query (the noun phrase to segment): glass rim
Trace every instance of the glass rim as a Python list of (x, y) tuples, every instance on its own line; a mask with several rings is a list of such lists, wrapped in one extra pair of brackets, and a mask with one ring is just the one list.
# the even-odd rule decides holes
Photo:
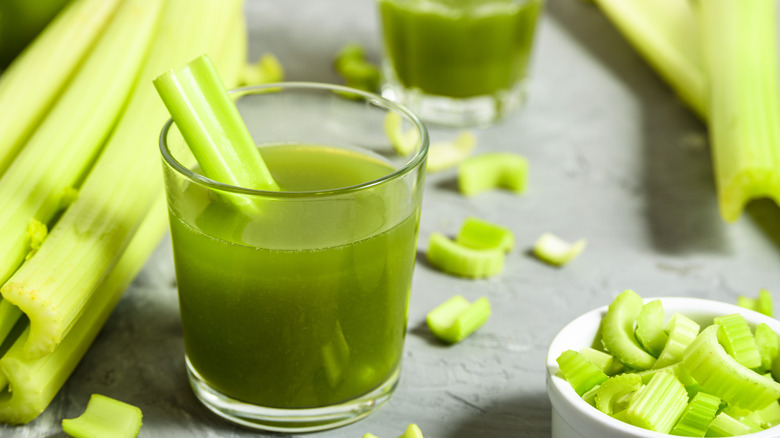
[(390, 172), (378, 178), (369, 181), (354, 185), (325, 190), (303, 191), (278, 191), (254, 189), (223, 183), (209, 178), (193, 171), (185, 166), (171, 154), (167, 145), (167, 135), (174, 122), (170, 117), (163, 126), (159, 138), (159, 145), (161, 154), (166, 164), (190, 181), (210, 188), (230, 193), (263, 197), (295, 197), (332, 196), (354, 192), (377, 186), (404, 176), (423, 164), (428, 152), (429, 144), (429, 135), (426, 127), (418, 116), (406, 107), (376, 94), (340, 85), (311, 82), (277, 82), (265, 84), (238, 88), (230, 90), (230, 94), (254, 92), (269, 89), (289, 89), (326, 91), (351, 94), (363, 97), (369, 103), (397, 112), (408, 118), (419, 132), (419, 147), (414, 155), (405, 164)]

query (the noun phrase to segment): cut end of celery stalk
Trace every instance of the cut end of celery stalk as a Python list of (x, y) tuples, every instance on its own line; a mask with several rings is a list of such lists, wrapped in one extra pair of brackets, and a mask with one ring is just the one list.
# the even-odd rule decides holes
[(601, 333), (604, 346), (610, 352), (622, 363), (637, 370), (645, 370), (652, 367), (656, 359), (642, 348), (635, 337), (634, 330), (634, 323), (643, 305), (643, 300), (639, 295), (630, 290), (626, 290), (617, 296), (609, 306), (607, 312), (602, 321)]
[(586, 245), (586, 240), (582, 239), (578, 240), (572, 244), (570, 244), (552, 233), (544, 233), (537, 240), (533, 248), (533, 253), (541, 260), (556, 266), (563, 266), (579, 255), (584, 249)]
[(135, 438), (140, 432), (142, 424), (142, 412), (138, 407), (98, 394), (92, 394), (86, 409), (82, 415), (76, 418), (62, 420), (62, 426), (65, 433), (74, 438), (108, 437), (119, 438)]

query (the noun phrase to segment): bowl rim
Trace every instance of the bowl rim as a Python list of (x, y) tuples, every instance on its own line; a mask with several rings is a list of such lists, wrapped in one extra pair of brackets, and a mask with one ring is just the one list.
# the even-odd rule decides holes
[[(565, 421), (569, 419), (577, 421), (576, 429), (582, 431), (596, 428), (599, 435), (592, 436), (608, 436), (607, 432), (621, 436), (641, 438), (667, 438), (671, 435), (640, 428), (613, 418), (601, 412), (583, 400), (560, 374), (556, 358), (564, 351), (570, 349), (577, 350), (589, 345), (583, 345), (581, 339), (590, 337), (591, 343), (595, 338), (597, 329), (603, 316), (607, 312), (608, 304), (585, 312), (568, 323), (556, 334), (549, 346), (546, 357), (546, 374), (547, 392), (553, 408)], [(672, 313), (682, 313), (694, 320), (735, 313), (741, 313), (752, 327), (760, 323), (767, 323), (775, 332), (780, 334), (780, 321), (749, 309), (725, 302), (701, 298), (667, 296), (642, 298), (645, 303), (660, 299), (664, 308), (666, 320)], [(778, 436), (777, 426), (769, 429), (741, 436), (748, 438), (774, 438)], [(588, 425), (580, 424), (590, 421)]]

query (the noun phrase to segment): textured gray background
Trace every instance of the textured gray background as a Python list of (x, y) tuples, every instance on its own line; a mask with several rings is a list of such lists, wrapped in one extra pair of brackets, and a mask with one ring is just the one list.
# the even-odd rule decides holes
[[(762, 286), (780, 294), (780, 208), (764, 203), (753, 204), (737, 224), (725, 225), (718, 215), (705, 127), (686, 110), (590, 2), (575, 0), (549, 0), (541, 23), (527, 107), (496, 126), (476, 132), (479, 152), (510, 151), (525, 155), (530, 163), (529, 191), (521, 196), (498, 191), (467, 199), (457, 193), (454, 170), (428, 176), (401, 383), (391, 401), (370, 418), (344, 428), (306, 436), (359, 438), (369, 431), (383, 438), (397, 438), (411, 421), (418, 424), (427, 438), (549, 437), (550, 433), (550, 405), (545, 392), (544, 361), (547, 344), (566, 322), (586, 310), (606, 304), (619, 292), (630, 287), (645, 297), (665, 295), (707, 297), (734, 303), (738, 294), (755, 295)], [(224, 422), (199, 405), (187, 386), (169, 241), (165, 240), (129, 289), (88, 354), (46, 412), (26, 427), (0, 427), (0, 436), (61, 437), (60, 419), (79, 415), (94, 391), (141, 406), (144, 413), (143, 437), (217, 437), (280, 436), (249, 431)], [(248, 0), (246, 8), (250, 26), (250, 59), (270, 50), (277, 55), (287, 70), (287, 79), (341, 83), (330, 67), (334, 55), (345, 42), (359, 41), (369, 49), (371, 58), (378, 61), (379, 51), (374, 4), (371, 0)], [(424, 262), (428, 236), (434, 231), (455, 233), (463, 219), (471, 214), (512, 228), (519, 247), (507, 257), (506, 270), (499, 278), (471, 282), (441, 274)], [(424, 326), (424, 313), (457, 292), (471, 299), (487, 295), (495, 311), (483, 329), (462, 343), (447, 347), (435, 341)], [(527, 255), (532, 243), (546, 230), (567, 239), (588, 238), (588, 247), (578, 259), (561, 269), (548, 266)], [(433, 141), (454, 137), (455, 131), (432, 129)]]

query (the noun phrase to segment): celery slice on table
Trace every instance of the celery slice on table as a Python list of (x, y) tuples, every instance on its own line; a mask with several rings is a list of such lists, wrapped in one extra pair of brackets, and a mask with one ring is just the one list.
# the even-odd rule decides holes
[(454, 140), (447, 142), (440, 142), (432, 143), (429, 147), (426, 170), (430, 172), (436, 172), (445, 170), (453, 167), (457, 165), (467, 158), (472, 152), (476, 146), (477, 142), (476, 137), (469, 131), (461, 131)]
[(242, 70), (239, 83), (242, 85), (256, 85), (283, 81), (284, 77), (284, 70), (277, 57), (270, 53), (266, 53), (259, 58), (257, 62), (250, 64), (246, 64)]
[[(419, 427), (415, 424), (410, 424), (407, 428), (405, 432), (397, 438), (423, 438), (423, 435)], [(378, 438), (377, 436), (370, 433), (366, 433), (362, 438)]]
[(749, 426), (730, 416), (724, 412), (721, 412), (713, 419), (708, 430), (707, 431), (706, 436), (711, 437), (729, 437), (748, 434), (755, 431)]
[[(203, 1), (170, 0), (165, 4), (161, 25), (128, 106), (108, 141), (103, 152), (82, 186), (79, 195), (61, 218), (35, 256), (21, 267), (1, 290), (30, 317), (32, 327), (27, 347), (28, 354), (39, 355), (51, 350), (67, 333), (106, 274), (115, 264), (154, 200), (162, 195), (159, 155), (156, 147), (160, 129), (169, 115), (150, 82), (176, 60), (185, 61), (207, 49), (217, 51), (229, 42), (224, 35), (241, 16), (240, 2), (222, 3)], [(235, 79), (243, 56), (243, 52), (234, 60), (219, 65), (232, 68), (231, 78)], [(186, 28), (191, 35), (182, 39)]]
[(758, 368), (761, 364), (761, 359), (752, 333), (744, 317), (739, 314), (731, 314), (714, 318), (714, 323), (719, 325), (717, 336), (719, 342), (723, 347), (726, 352), (742, 365), (748, 368)]
[(692, 399), (688, 405), (681, 418), (670, 432), (670, 435), (694, 437), (704, 437), (720, 406), (720, 398), (703, 392), (698, 392)]
[[(279, 190), (235, 105), (209, 56), (204, 54), (199, 56), (182, 67), (168, 71), (154, 80), (155, 87), (202, 170), (204, 175), (216, 181), (235, 186), (263, 190)], [(248, 200), (240, 204), (248, 205)]]
[(700, 326), (695, 322), (681, 314), (675, 313), (671, 318), (668, 325), (669, 334), (668, 340), (653, 366), (653, 368), (658, 369), (680, 362), (685, 350), (693, 341), (699, 333)]
[(8, 378), (9, 386), (0, 398), (0, 422), (11, 424), (28, 423), (41, 414), (60, 389), (85, 353), (107, 319), (124, 291), (143, 266), (167, 229), (166, 203), (163, 196), (158, 196), (152, 209), (146, 216), (116, 265), (101, 283), (99, 290), (89, 302), (83, 313), (73, 328), (58, 346), (51, 353), (39, 358), (31, 359), (24, 352), (24, 346), (29, 327), (14, 343), (8, 351), (0, 360), (0, 370)]
[(505, 189), (519, 194), (526, 192), (528, 176), (528, 163), (526, 159), (518, 154), (502, 152), (482, 154), (478, 156), (465, 159), (458, 167), (458, 186), (461, 193), (467, 196), (475, 195), (487, 191), (497, 189)]
[(61, 94), (64, 87), (73, 77), (96, 42), (119, 5), (120, 0), (74, 0), (67, 5), (26, 49), (19, 56), (0, 77), (0, 162), (0, 176), (4, 173), (48, 110)]
[(627, 373), (611, 377), (602, 383), (598, 388), (595, 395), (595, 405), (600, 411), (610, 415), (623, 410), (628, 406), (629, 399), (642, 385), (642, 379), (638, 374)]
[(777, 335), (766, 323), (761, 323), (756, 326), (754, 337), (757, 349), (761, 360), (761, 364), (756, 371), (760, 373), (770, 371), (772, 367), (772, 364), (778, 356), (778, 348), (780, 347)]
[(586, 347), (578, 351), (582, 355), (606, 374), (609, 376), (615, 375), (624, 371), (625, 367), (610, 354), (600, 351), (590, 347)]
[(461, 341), (473, 333), (487, 321), (491, 313), (490, 305), (487, 298), (482, 297), (471, 303), (460, 295), (456, 295), (429, 312), (426, 316), (426, 323), (433, 334), (442, 341), (453, 344)]
[(699, 384), (703, 390), (735, 406), (751, 410), (761, 409), (776, 401), (780, 398), (780, 384), (772, 379), (756, 373), (740, 364), (725, 351), (718, 341), (718, 325), (711, 325), (702, 331), (685, 351), (682, 364)]
[(637, 370), (644, 370), (650, 368), (655, 363), (655, 358), (643, 349), (639, 344), (634, 333), (634, 322), (643, 305), (643, 300), (639, 295), (630, 290), (626, 290), (617, 296), (610, 305), (602, 321), (601, 333), (603, 346), (623, 364)]
[(580, 239), (570, 244), (559, 237), (551, 233), (543, 233), (537, 240), (534, 245), (533, 250), (534, 255), (539, 259), (555, 266), (563, 266), (578, 256), (584, 249), (586, 245), (586, 239)]
[(657, 358), (664, 348), (669, 336), (664, 329), (664, 312), (662, 304), (660, 300), (654, 300), (643, 305), (637, 317), (636, 322), (635, 335), (641, 346), (649, 352), (649, 353)]
[(498, 248), (490, 249), (476, 249), (467, 247), (457, 243), (440, 233), (435, 232), (430, 235), (426, 256), (427, 260), (434, 266), (449, 274), (467, 278), (488, 278), (499, 274), (504, 270), (505, 256), (504, 251)]
[(773, 317), (773, 300), (770, 292), (766, 289), (761, 289), (756, 298), (749, 297), (741, 295), (737, 297), (737, 305), (741, 307), (756, 311), (770, 317)]
[(514, 247), (514, 235), (510, 229), (475, 217), (469, 217), (464, 220), (458, 233), (455, 238), (456, 242), (467, 247), (477, 249), (500, 249), (506, 252), (512, 251)]
[(389, 110), (384, 120), (384, 127), (385, 133), (397, 153), (402, 156), (406, 156), (415, 150), (419, 142), (419, 132), (414, 128), (403, 131), (403, 120), (399, 114)]
[(639, 53), (673, 89), (684, 103), (703, 119), (707, 117), (707, 81), (700, 52), (700, 41), (697, 16), (690, 2), (677, 0), (594, 0), (610, 20)]
[(780, 71), (778, 65), (778, 2), (773, 0), (734, 1), (730, 0), (709, 0), (697, 3), (700, 11), (703, 51), (709, 83), (709, 119), (708, 128), (711, 140), (717, 192), (721, 216), (728, 222), (736, 221), (749, 200), (767, 196), (780, 205)]
[(688, 404), (688, 395), (683, 385), (671, 371), (659, 371), (641, 391), (636, 392), (630, 401), (626, 411), (626, 417), (629, 423), (646, 429), (668, 434), (682, 416)]
[(92, 394), (85, 411), (81, 416), (71, 419), (62, 419), (62, 426), (65, 433), (74, 438), (92, 438), (96, 437), (107, 438), (134, 438), (139, 435), (142, 424), (142, 411), (137, 407), (100, 394)]
[(609, 377), (582, 355), (574, 350), (566, 350), (556, 360), (561, 371), (566, 381), (569, 382), (576, 393), (581, 396), (595, 387), (609, 379)]
[(356, 43), (349, 43), (342, 48), (337, 55), (334, 61), (335, 70), (344, 78), (347, 86), (358, 89), (370, 92), (375, 92), (379, 90), (381, 79), (380, 69), (365, 58), (365, 51), (363, 47)]

